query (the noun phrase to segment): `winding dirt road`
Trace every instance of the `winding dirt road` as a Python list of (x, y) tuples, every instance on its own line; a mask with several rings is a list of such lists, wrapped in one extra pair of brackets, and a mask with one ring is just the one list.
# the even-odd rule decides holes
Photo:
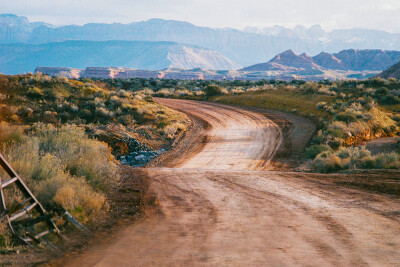
[(258, 112), (221, 105), (178, 100), (157, 100), (162, 103), (182, 111), (202, 122), (203, 129), (196, 139), (197, 145), (187, 146), (186, 158), (175, 162), (174, 168), (150, 168), (142, 169), (151, 181), (150, 189), (157, 197), (160, 211), (140, 222), (127, 227), (110, 240), (93, 247), (79, 258), (69, 262), (67, 266), (400, 266), (400, 200), (392, 197), (339, 186), (330, 182), (335, 176), (273, 171), (270, 162), (288, 138), (277, 121)]

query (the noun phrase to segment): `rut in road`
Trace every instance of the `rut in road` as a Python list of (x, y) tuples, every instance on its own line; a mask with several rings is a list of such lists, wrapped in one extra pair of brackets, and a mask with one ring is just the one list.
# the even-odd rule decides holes
[(191, 157), (179, 162), (177, 168), (153, 168), (141, 169), (151, 180), (150, 188), (160, 203), (160, 213), (130, 226), (123, 230), (109, 242), (97, 245), (80, 257), (68, 263), (69, 266), (305, 266), (398, 266), (400, 262), (400, 229), (399, 218), (394, 215), (400, 208), (400, 201), (389, 197), (369, 194), (357, 190), (327, 186), (310, 178), (311, 174), (269, 171), (269, 163), (283, 142), (283, 135), (276, 123), (259, 113), (223, 105), (166, 99), (157, 101), (197, 117), (211, 126), (204, 130), (204, 137), (198, 142), (208, 141), (195, 153), (188, 153)]

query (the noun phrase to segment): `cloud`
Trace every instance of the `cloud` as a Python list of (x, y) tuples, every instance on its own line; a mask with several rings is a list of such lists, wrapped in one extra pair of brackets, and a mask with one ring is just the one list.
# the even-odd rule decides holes
[(292, 26), (299, 24), (308, 25), (319, 24), (328, 29), (360, 27), (400, 32), (400, 1), (396, 0), (321, 0), (317, 1), (313, 0), (245, 0), (141, 0), (37, 0), (33, 1), (19, 0), (1, 1), (0, 6), (1, 13), (13, 13), (26, 16), (32, 20), (43, 20), (56, 24), (81, 24), (89, 22), (119, 22), (126, 23), (154, 18), (162, 18), (188, 21), (200, 26), (244, 28), (246, 26), (255, 26), (262, 27), (275, 25)]

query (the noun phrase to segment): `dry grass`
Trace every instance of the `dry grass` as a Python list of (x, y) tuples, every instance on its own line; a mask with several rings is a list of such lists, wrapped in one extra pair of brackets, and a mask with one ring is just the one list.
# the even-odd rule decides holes
[(211, 99), (213, 101), (230, 104), (248, 106), (282, 111), (290, 113), (295, 112), (300, 115), (314, 119), (325, 117), (331, 118), (333, 116), (324, 110), (318, 109), (316, 108), (316, 104), (320, 102), (333, 103), (334, 101), (334, 97), (326, 95), (314, 94), (307, 94), (287, 89), (283, 89), (279, 90), (267, 90), (243, 93), (239, 95), (229, 94), (215, 97)]
[(323, 172), (327, 173), (341, 170), (358, 169), (400, 169), (400, 154), (396, 153), (384, 153), (373, 156), (371, 156), (371, 152), (364, 148), (352, 147), (345, 148), (343, 147), (336, 151), (327, 151), (320, 154), (312, 161), (311, 165), (316, 171)]
[[(103, 191), (107, 188), (110, 183), (114, 182), (119, 178), (113, 158), (107, 145), (98, 141), (89, 139), (85, 136), (84, 131), (78, 127), (70, 125), (57, 128), (50, 125), (39, 124), (33, 126), (29, 134), (20, 136), (19, 142), (10, 143), (3, 146), (3, 153), (39, 199), (49, 210), (56, 209), (60, 206), (70, 211), (83, 222), (87, 222), (97, 216), (108, 208)], [(1, 135), (4, 140), (3, 129), (7, 129), (7, 135), (10, 136), (21, 133), (19, 127), (1, 123), (0, 128)], [(15, 129), (16, 134), (9, 134)]]

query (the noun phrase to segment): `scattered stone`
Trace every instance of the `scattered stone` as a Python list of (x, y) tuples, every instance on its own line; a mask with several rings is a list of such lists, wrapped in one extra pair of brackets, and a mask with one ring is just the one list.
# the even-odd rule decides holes
[(143, 155), (138, 155), (140, 156), (136, 156), (135, 159), (136, 160), (140, 160), (145, 158), (145, 156)]
[(150, 150), (152, 151), (146, 150), (141, 150), (136, 152), (132, 152), (128, 155), (124, 156), (121, 156), (120, 159), (122, 165), (127, 165), (135, 167), (139, 167), (143, 166), (156, 157), (160, 155), (166, 151), (166, 149), (162, 149), (158, 150)]

